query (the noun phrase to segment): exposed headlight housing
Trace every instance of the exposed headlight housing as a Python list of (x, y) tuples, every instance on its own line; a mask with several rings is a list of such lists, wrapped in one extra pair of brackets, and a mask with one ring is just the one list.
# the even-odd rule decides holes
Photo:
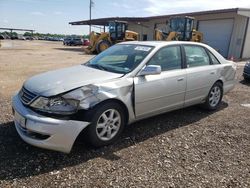
[(66, 99), (62, 97), (52, 97), (54, 98), (39, 97), (33, 102), (32, 103), (30, 106), (40, 111), (48, 113), (56, 114), (69, 115), (74, 113), (77, 111), (80, 100), (70, 99)]
[(83, 106), (87, 106), (84, 102), (85, 99), (94, 95), (98, 91), (98, 87), (97, 87), (93, 85), (87, 85), (69, 92), (57, 97), (39, 97), (33, 102), (32, 102), (30, 106), (35, 109), (44, 112), (54, 114), (68, 115), (76, 113), (79, 108), (79, 106), (80, 102), (81, 102)]

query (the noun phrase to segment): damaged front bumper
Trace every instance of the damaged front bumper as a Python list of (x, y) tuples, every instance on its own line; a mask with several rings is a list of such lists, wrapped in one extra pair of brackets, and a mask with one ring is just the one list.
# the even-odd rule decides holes
[(74, 120), (62, 120), (48, 117), (38, 114), (24, 106), (16, 94), (12, 99), (12, 104), (14, 116), (14, 121), (16, 129), (21, 138), (26, 142), (34, 146), (35, 146), (47, 149), (54, 150), (62, 152), (69, 153), (77, 137), (83, 129), (87, 127), (91, 122), (78, 121)]

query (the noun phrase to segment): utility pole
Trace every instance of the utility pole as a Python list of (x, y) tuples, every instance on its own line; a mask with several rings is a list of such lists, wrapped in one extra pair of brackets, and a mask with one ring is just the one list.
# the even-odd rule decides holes
[(94, 4), (93, 0), (90, 0), (89, 5), (89, 18), (90, 22), (89, 27), (89, 35), (91, 32), (91, 20), (92, 12), (92, 8)]

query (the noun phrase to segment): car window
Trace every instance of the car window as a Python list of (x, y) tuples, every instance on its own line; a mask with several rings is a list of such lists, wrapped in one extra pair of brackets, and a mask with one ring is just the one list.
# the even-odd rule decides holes
[(182, 60), (181, 59), (181, 51), (179, 46), (173, 46), (169, 47), (165, 47), (159, 50), (151, 59), (148, 64), (149, 65), (160, 65), (163, 72), (164, 71), (176, 69), (181, 69)]
[(204, 48), (197, 46), (184, 46), (185, 51), (186, 55), (187, 68), (188, 67), (193, 67), (209, 65), (210, 64), (209, 57)]
[(209, 51), (207, 52), (209, 53), (212, 63), (213, 64), (220, 64), (220, 63), (214, 55)]
[(126, 74), (126, 73), (130, 72), (136, 68), (144, 59), (151, 51), (154, 47), (134, 44), (121, 44), (119, 45), (115, 45), (109, 48), (103, 52), (99, 54), (92, 59), (86, 64), (84, 65), (91, 67), (111, 72), (120, 73)]

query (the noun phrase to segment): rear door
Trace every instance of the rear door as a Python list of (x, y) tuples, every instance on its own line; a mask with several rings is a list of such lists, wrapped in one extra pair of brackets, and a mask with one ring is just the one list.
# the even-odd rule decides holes
[(186, 58), (187, 69), (187, 86), (185, 98), (185, 106), (187, 106), (199, 103), (204, 99), (205, 99), (210, 89), (217, 79), (218, 72), (216, 67), (215, 66), (210, 64), (210, 60), (208, 54), (204, 48), (200, 46), (196, 45), (184, 45), (184, 49)]
[(137, 118), (145, 116), (152, 115), (166, 111), (183, 107), (184, 103), (184, 99), (186, 86), (186, 70), (182, 68), (182, 63), (181, 50), (180, 46), (171, 46), (160, 49), (151, 59), (147, 65), (160, 65), (162, 69), (161, 74), (157, 75), (138, 76), (134, 78), (135, 90), (135, 110)]

